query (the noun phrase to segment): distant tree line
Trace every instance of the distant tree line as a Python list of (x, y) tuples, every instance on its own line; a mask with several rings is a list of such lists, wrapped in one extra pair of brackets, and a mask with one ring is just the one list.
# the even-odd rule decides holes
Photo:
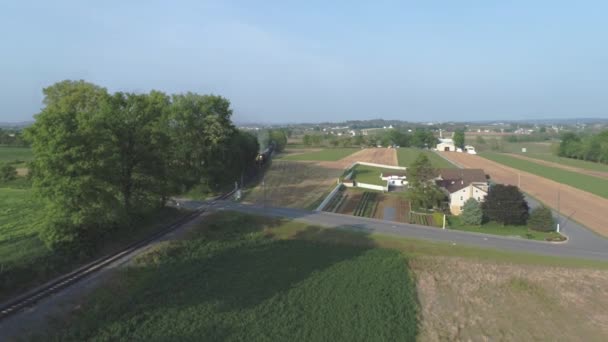
[(0, 128), (0, 146), (23, 147), (29, 146), (29, 144), (24, 138), (21, 130), (13, 129), (6, 129)]
[(598, 134), (592, 135), (581, 135), (570, 132), (564, 133), (561, 138), (561, 142), (559, 146), (558, 153), (559, 156), (584, 160), (603, 163), (608, 163), (608, 129)]
[(31, 143), (35, 158), (32, 164), (33, 187), (45, 202), (45, 214), (41, 236), (50, 248), (85, 247), (115, 229), (127, 229), (165, 204), (169, 196), (183, 192), (201, 184), (212, 190), (218, 190), (239, 178), (246, 169), (252, 167), (259, 148), (257, 139), (254, 135), (237, 130), (231, 120), (232, 111), (228, 100), (219, 96), (190, 93), (170, 95), (157, 91), (141, 94), (117, 92), (109, 93), (106, 89), (84, 81), (63, 81), (44, 89), (44, 108), (35, 118), (35, 123), (25, 131), (27, 138)]
[(397, 145), (403, 147), (431, 148), (436, 146), (438, 140), (432, 131), (428, 129), (419, 128), (411, 132), (395, 129), (381, 130), (380, 132), (364, 136), (363, 135), (347, 136), (326, 135), (318, 134), (308, 134), (303, 136), (303, 142), (305, 145), (312, 146), (350, 147), (354, 146), (361, 147), (383, 145), (381, 146)]

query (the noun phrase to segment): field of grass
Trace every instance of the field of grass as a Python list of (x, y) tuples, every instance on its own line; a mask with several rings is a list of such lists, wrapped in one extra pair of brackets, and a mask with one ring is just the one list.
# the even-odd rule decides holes
[(560, 234), (556, 232), (542, 232), (528, 229), (527, 226), (520, 226), (504, 225), (494, 222), (490, 222), (486, 223), (481, 226), (468, 226), (462, 223), (459, 217), (455, 216), (448, 216), (449, 229), (459, 230), (478, 233), (482, 233), (503, 236), (508, 236), (517, 237), (534, 240), (543, 241), (562, 238)]
[(488, 159), (508, 166), (517, 169), (524, 171), (562, 183), (597, 195), (608, 199), (608, 180), (583, 174), (578, 173), (542, 165), (512, 157), (499, 153), (485, 152), (480, 155)]
[(17, 160), (24, 161), (29, 161), (33, 159), (33, 154), (31, 148), (19, 147), (0, 147), (0, 162), (8, 162)]
[(100, 245), (96, 254), (77, 258), (69, 258), (54, 253), (47, 248), (38, 236), (43, 222), (42, 205), (34, 195), (30, 183), (20, 176), (18, 179), (7, 184), (0, 185), (0, 301), (4, 300), (52, 278), (94, 258), (113, 251), (126, 244), (140, 239), (175, 219), (180, 213), (171, 209), (159, 211), (155, 217), (130, 230), (115, 235), (112, 240)]
[(366, 165), (359, 164), (355, 166), (353, 176), (354, 174), (354, 179), (358, 182), (377, 185), (386, 186), (387, 182), (380, 178), (381, 172), (382, 174), (399, 173), (404, 173), (404, 170), (400, 170), (380, 168)]
[(434, 168), (455, 168), (456, 166), (452, 164), (435, 153), (431, 151), (426, 150), (422, 150), (414, 148), (398, 148), (397, 153), (399, 166), (403, 166), (408, 167), (413, 163), (420, 153), (426, 154), (432, 164)]
[(570, 166), (593, 171), (608, 172), (608, 164), (604, 164), (582, 160), (575, 159), (562, 157), (553, 154), (531, 153), (529, 154), (527, 153), (522, 155), (533, 158), (555, 163), (563, 165)]
[(336, 161), (348, 156), (360, 150), (361, 149), (355, 148), (329, 148), (318, 151), (286, 156), (282, 160), (290, 160), (313, 161)]
[[(418, 307), (414, 281), (411, 277), (405, 256), (395, 250), (371, 247), (365, 235), (350, 235), (350, 243), (335, 243), (330, 240), (339, 238), (340, 232), (318, 229), (304, 224), (231, 213), (209, 217), (201, 228), (192, 232), (188, 239), (166, 244), (139, 258), (133, 266), (119, 271), (107, 285), (101, 288), (53, 334), (40, 336), (40, 340), (174, 340), (277, 341), (283, 340), (306, 341), (414, 341), (418, 331)], [(287, 240), (274, 235), (275, 229), (295, 232)]]

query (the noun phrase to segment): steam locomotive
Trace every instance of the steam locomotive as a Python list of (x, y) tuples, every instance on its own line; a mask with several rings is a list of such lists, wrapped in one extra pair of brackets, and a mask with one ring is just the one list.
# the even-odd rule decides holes
[(262, 166), (266, 164), (271, 158), (276, 145), (274, 141), (270, 142), (265, 150), (257, 155), (256, 159), (256, 164), (261, 167)]

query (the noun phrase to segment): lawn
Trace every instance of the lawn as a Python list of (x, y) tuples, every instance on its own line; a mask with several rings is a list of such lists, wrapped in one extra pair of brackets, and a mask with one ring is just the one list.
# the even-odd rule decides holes
[(455, 216), (448, 216), (449, 229), (459, 230), (463, 231), (503, 236), (509, 236), (541, 241), (545, 241), (548, 239), (561, 238), (560, 234), (556, 232), (541, 232), (528, 229), (527, 226), (522, 226), (504, 225), (494, 222), (490, 222), (486, 223), (481, 226), (468, 226), (462, 223), (459, 217)]
[(0, 147), (0, 162), (8, 162), (17, 160), (24, 161), (29, 161), (33, 159), (33, 154), (31, 148), (21, 147)]
[[(39, 336), (41, 340), (177, 340), (242, 341), (414, 341), (418, 331), (418, 305), (414, 281), (408, 268), (408, 261), (400, 251), (373, 247), (366, 235), (350, 235), (350, 243), (337, 243), (332, 240), (340, 237), (340, 232), (312, 227), (299, 223), (233, 213), (210, 216), (201, 227), (190, 234), (189, 239), (166, 244), (139, 258), (133, 266), (119, 271), (109, 283), (100, 289), (52, 335)], [(280, 230), (284, 233), (292, 232), (289, 238), (281, 239)]]
[(576, 159), (562, 157), (552, 154), (530, 153), (525, 153), (521, 155), (533, 158), (551, 162), (563, 165), (565, 165), (593, 171), (608, 172), (608, 164), (599, 163)]
[(357, 164), (354, 169), (354, 179), (358, 182), (377, 185), (386, 186), (387, 182), (380, 178), (381, 173), (384, 174), (404, 173), (406, 170), (402, 170), (388, 169), (382, 168), (359, 164)]
[(574, 187), (597, 195), (608, 199), (608, 180), (596, 177), (542, 165), (532, 162), (508, 156), (500, 153), (485, 152), (480, 155), (488, 159), (508, 166), (517, 169), (531, 173), (561, 183), (569, 185)]
[(398, 148), (397, 153), (399, 166), (403, 166), (408, 167), (413, 163), (420, 153), (424, 154), (428, 157), (432, 164), (436, 168), (455, 168), (456, 166), (452, 164), (432, 151), (424, 150), (413, 148)]
[(355, 148), (329, 148), (318, 151), (305, 153), (293, 155), (289, 155), (280, 159), (287, 160), (315, 161), (336, 161), (348, 156), (360, 150), (361, 149)]

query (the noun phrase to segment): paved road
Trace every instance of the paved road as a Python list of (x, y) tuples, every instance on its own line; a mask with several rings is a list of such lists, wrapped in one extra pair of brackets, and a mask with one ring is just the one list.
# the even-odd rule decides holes
[(608, 261), (608, 240), (588, 230), (573, 222), (568, 222), (563, 218), (564, 233), (571, 238), (567, 243), (550, 243), (516, 238), (449, 230), (409, 224), (324, 212), (316, 212), (298, 209), (271, 207), (263, 207), (225, 201), (218, 201), (215, 209), (226, 210), (232, 210), (254, 214), (289, 218), (316, 225), (373, 233), (379, 233), (426, 240), (436, 241), (503, 250), (532, 253), (553, 256), (582, 258)]

